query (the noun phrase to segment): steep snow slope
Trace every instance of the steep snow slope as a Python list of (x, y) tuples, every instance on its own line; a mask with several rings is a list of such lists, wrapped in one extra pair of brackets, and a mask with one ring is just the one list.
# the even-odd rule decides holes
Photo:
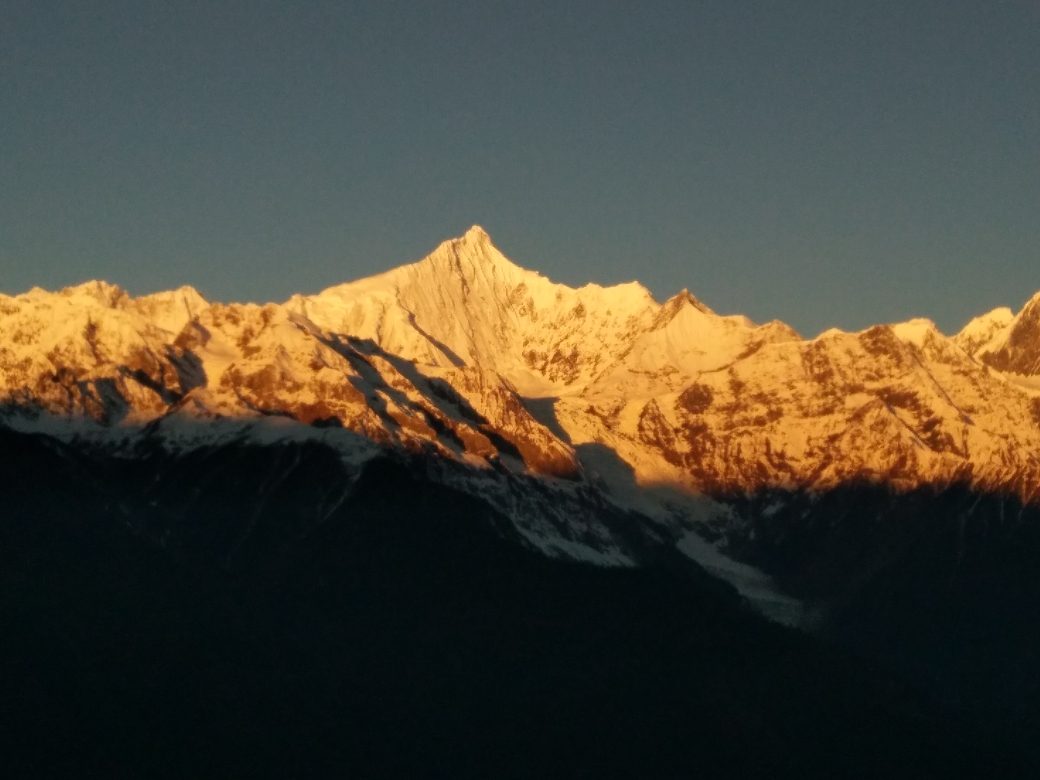
[(952, 339), (969, 354), (974, 355), (986, 349), (996, 341), (1000, 340), (1016, 316), (1009, 307), (1000, 307), (973, 319)]
[(444, 243), (423, 261), (365, 280), (332, 288), (316, 296), (292, 298), (286, 306), (326, 329), (373, 341), (384, 350), (416, 362), (439, 366), (475, 366), (496, 371), (527, 395), (538, 396), (578, 391), (626, 353), (634, 339), (652, 324), (660, 308), (646, 289), (636, 283), (607, 288), (592, 284), (576, 290), (552, 282), (507, 260), (491, 243), (485, 231), (475, 226), (461, 238)]
[(153, 324), (169, 332), (178, 333), (193, 319), (199, 315), (209, 304), (193, 287), (185, 286), (177, 290), (157, 293), (127, 300), (124, 305), (126, 309), (137, 313)]
[(1040, 374), (1040, 294), (1038, 292), (1006, 326), (995, 333), (993, 338), (980, 346), (975, 353), (983, 362), (1001, 371), (1028, 376)]

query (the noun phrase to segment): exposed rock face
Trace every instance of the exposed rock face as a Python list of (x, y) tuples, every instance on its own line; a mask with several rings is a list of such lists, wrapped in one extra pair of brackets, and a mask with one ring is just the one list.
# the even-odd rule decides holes
[[(510, 479), (541, 480), (554, 491), (583, 490), (664, 519), (689, 518), (711, 505), (697, 496), (724, 497), (767, 489), (826, 489), (849, 483), (879, 483), (901, 489), (962, 483), (979, 490), (1013, 493), (1028, 503), (1040, 496), (1040, 399), (1025, 378), (1040, 373), (1040, 295), (1016, 316), (1004, 309), (979, 318), (951, 340), (925, 320), (874, 327), (860, 333), (830, 331), (807, 341), (781, 322), (757, 326), (741, 316), (719, 316), (685, 290), (661, 306), (640, 284), (571, 289), (512, 264), (476, 226), (418, 263), (281, 304), (209, 304), (190, 288), (135, 299), (116, 287), (97, 281), (51, 294), (37, 289), (16, 297), (0, 296), (0, 391), (9, 424), (24, 427), (69, 420), (78, 435), (125, 443), (140, 429), (184, 447), (259, 426), (282, 425), (277, 435), (336, 437), (347, 458), (363, 459), (380, 450), (428, 454), (480, 477), (474, 491), (500, 485), (499, 503), (526, 523), (533, 516), (505, 485)], [(604, 549), (620, 561), (624, 556), (606, 542)], [(570, 523), (561, 508), (553, 522)]]
[[(1039, 444), (1030, 395), (984, 367), (928, 324), (912, 328), (879, 326), (859, 334), (830, 333), (812, 341), (769, 344), (719, 370), (705, 372), (678, 394), (666, 393), (651, 401), (628, 401), (614, 413), (613, 432), (620, 453), (637, 446), (653, 448), (697, 488), (723, 494), (771, 487), (824, 489), (851, 481), (884, 482), (900, 488), (965, 481), (986, 490), (1009, 489), (1030, 500), (1036, 496), (1040, 478), (1036, 455)], [(668, 435), (647, 435), (647, 415), (657, 420), (654, 431), (668, 431)], [(578, 409), (573, 412), (573, 425), (580, 425)]]

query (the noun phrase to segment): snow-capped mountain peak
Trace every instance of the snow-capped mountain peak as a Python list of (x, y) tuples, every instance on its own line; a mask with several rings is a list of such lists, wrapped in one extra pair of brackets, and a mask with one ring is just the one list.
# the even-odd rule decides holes
[(684, 288), (677, 294), (665, 302), (661, 307), (652, 327), (656, 328), (663, 327), (687, 307), (691, 307), (702, 314), (714, 317), (714, 312)]
[[(1010, 309), (998, 309), (982, 318), (973, 321), (957, 337), (964, 343), (973, 347), (972, 353), (985, 363), (996, 369), (1016, 375), (1029, 376), (1040, 374), (1040, 293), (1036, 293), (1023, 307), (1019, 313), (1009, 320)], [(982, 340), (986, 334), (991, 334), (988, 339)]]
[(892, 331), (900, 340), (918, 347), (924, 347), (927, 341), (943, 337), (933, 321), (925, 318), (915, 318), (908, 321), (892, 325)]
[(475, 227), (460, 238), (444, 242), (425, 259), (377, 276), (332, 288), (316, 296), (296, 296), (287, 304), (322, 327), (373, 341), (386, 350), (420, 363), (441, 366), (479, 366), (497, 370), (528, 395), (551, 395), (583, 388), (627, 350), (635, 336), (651, 324), (659, 306), (638, 282), (606, 288), (593, 284), (577, 289), (554, 283), (540, 274), (519, 267), (504, 257), (481, 228)]
[(177, 334), (190, 322), (209, 306), (209, 302), (191, 286), (182, 286), (176, 290), (161, 292), (139, 297), (127, 302), (127, 308), (132, 309), (153, 323), (164, 329)]
[(91, 280), (75, 286), (65, 288), (61, 291), (61, 295), (67, 298), (75, 300), (91, 299), (106, 307), (115, 308), (120, 302), (129, 298), (128, 293), (116, 285), (110, 284), (104, 281), (96, 280)]
[(955, 342), (970, 354), (974, 354), (985, 349), (1009, 327), (1016, 317), (1009, 307), (1000, 307), (972, 319), (954, 338)]
[[(849, 333), (834, 330), (807, 342), (780, 321), (758, 326), (742, 315), (719, 315), (685, 289), (661, 305), (638, 283), (570, 288), (510, 262), (478, 226), (415, 263), (279, 304), (210, 304), (192, 287), (136, 298), (105, 282), (91, 282), (53, 294), (40, 290), (0, 298), (0, 411), (7, 420), (94, 421), (98, 435), (126, 435), (144, 428), (182, 447), (229, 435), (320, 437), (335, 444), (351, 462), (385, 451), (426, 455), (467, 475), (475, 490), (489, 492), (538, 544), (578, 555), (582, 531), (565, 519), (568, 496), (583, 490), (671, 522), (706, 512), (702, 496), (772, 489), (822, 489), (861, 479), (902, 488), (958, 483), (1013, 492), (1028, 502), (1040, 496), (1040, 401), (1028, 375), (1040, 375), (1040, 295), (1015, 316), (1001, 309), (974, 321), (952, 340), (922, 319)], [(520, 505), (509, 479), (558, 480), (553, 500)], [(593, 545), (604, 561), (624, 558), (607, 536)], [(556, 518), (535, 531), (535, 518)]]

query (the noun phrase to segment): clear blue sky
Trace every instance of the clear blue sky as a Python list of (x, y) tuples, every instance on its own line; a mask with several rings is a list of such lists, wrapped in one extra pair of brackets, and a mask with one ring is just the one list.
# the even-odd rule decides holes
[(0, 1), (0, 290), (10, 293), (103, 277), (138, 294), (190, 283), (217, 300), (280, 300), (418, 259), (441, 241), (479, 222), (511, 259), (568, 284), (641, 280), (662, 300), (685, 286), (717, 310), (785, 320), (805, 334), (927, 315), (951, 331), (975, 314), (1004, 303), (1016, 308), (1040, 287), (1040, 1), (913, 2), (773, 1), (377, 2)]

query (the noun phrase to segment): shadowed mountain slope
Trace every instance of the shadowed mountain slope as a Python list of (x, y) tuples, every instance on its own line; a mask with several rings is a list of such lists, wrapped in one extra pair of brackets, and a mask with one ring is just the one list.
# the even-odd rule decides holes
[[(663, 558), (640, 569), (599, 568), (552, 560), (518, 546), (512, 524), (478, 499), (429, 481), (411, 468), (378, 459), (367, 464), (344, 501), (327, 494), (328, 485), (348, 481), (334, 450), (314, 444), (220, 448), (202, 456), (162, 454), (138, 460), (87, 458), (52, 439), (8, 433), (0, 435), (0, 451), (11, 466), (0, 477), (5, 512), (0, 531), (0, 599), (5, 763), (12, 776), (47, 773), (115, 777), (192, 775), (426, 777), (498, 777), (814, 776), (874, 777), (895, 772), (950, 777), (997, 770), (1009, 776), (1031, 770), (1027, 756), (991, 730), (955, 718), (883, 671), (756, 616), (727, 588), (698, 570)], [(258, 493), (256, 474), (278, 479)]]

